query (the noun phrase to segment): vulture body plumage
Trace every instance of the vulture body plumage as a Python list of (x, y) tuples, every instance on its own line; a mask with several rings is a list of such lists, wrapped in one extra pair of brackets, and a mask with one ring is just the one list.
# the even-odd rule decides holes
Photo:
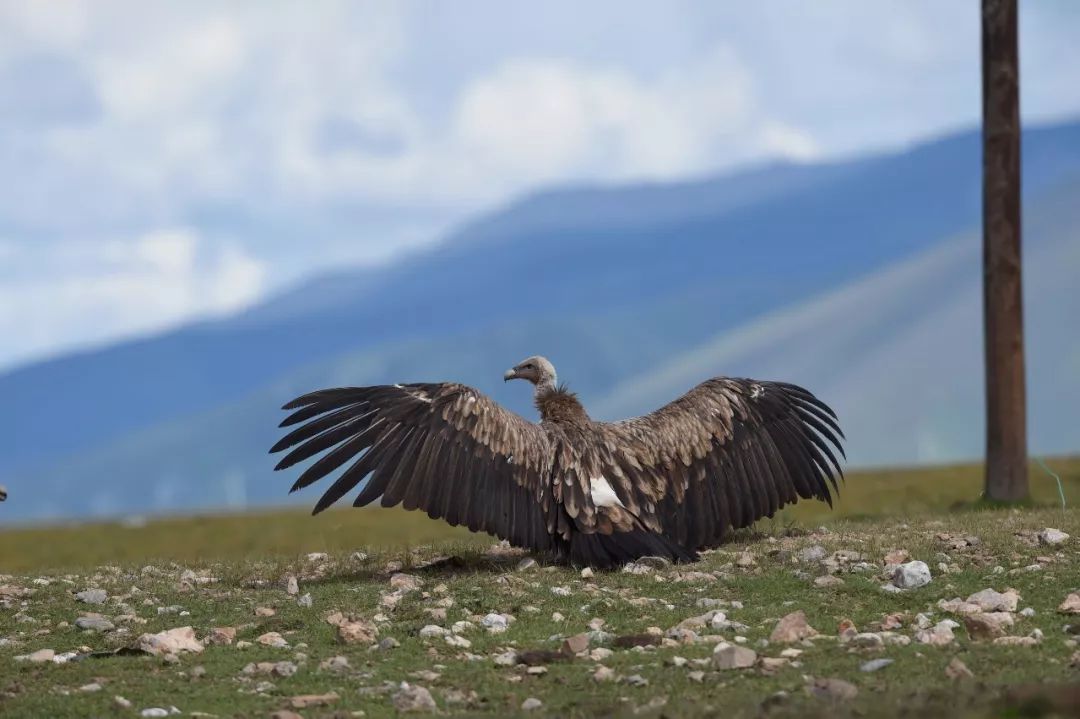
[(507, 372), (503, 378), (532, 381), (541, 422), (535, 424), (508, 410), (471, 387), (454, 383), (420, 383), (326, 389), (301, 396), (283, 407), (293, 411), (280, 425), (294, 428), (271, 449), (271, 454), (292, 448), (274, 469), (284, 469), (326, 452), (302, 472), (290, 491), (297, 491), (349, 464), (318, 501), (312, 514), (320, 513), (369, 477), (352, 504), (360, 508), (380, 498), (382, 506), (424, 510), (431, 517), (494, 535), (528, 550), (551, 553), (574, 564), (606, 569), (648, 555), (679, 561), (695, 560), (698, 550), (719, 544), (735, 529), (745, 527), (804, 497), (830, 502), (842, 474), (832, 446), (843, 455), (835, 412), (808, 391), (793, 384), (724, 377), (711, 378), (653, 413), (620, 422), (594, 422), (573, 393), (556, 384), (555, 368), (543, 357), (531, 357)]

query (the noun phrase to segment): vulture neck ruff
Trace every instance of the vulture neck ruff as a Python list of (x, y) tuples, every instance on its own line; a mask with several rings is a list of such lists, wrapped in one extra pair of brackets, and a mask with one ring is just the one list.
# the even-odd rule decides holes
[(590, 422), (590, 418), (575, 394), (564, 387), (555, 387), (538, 384), (534, 398), (535, 405), (543, 421), (565, 424), (584, 424)]

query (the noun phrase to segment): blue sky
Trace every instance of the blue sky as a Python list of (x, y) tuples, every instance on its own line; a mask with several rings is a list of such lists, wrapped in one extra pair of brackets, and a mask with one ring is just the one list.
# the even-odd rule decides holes
[[(452, 223), (534, 188), (569, 181), (610, 182), (695, 176), (776, 157), (807, 161), (893, 148), (979, 121), (979, 20), (977, 0), (768, 0), (756, 3), (703, 0), (526, 3), (471, 0), (393, 2), (0, 2), (0, 271), (0, 367), (236, 309), (321, 270), (384, 260), (402, 250), (436, 240)], [(1024, 120), (1051, 120), (1080, 115), (1080, 2), (1044, 0), (1020, 3)]]

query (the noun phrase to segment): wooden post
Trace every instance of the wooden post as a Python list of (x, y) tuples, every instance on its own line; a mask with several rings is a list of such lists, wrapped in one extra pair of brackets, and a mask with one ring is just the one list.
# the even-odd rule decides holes
[(983, 204), (983, 243), (987, 450), (986, 455), (985, 497), (991, 501), (1017, 502), (1028, 498), (1025, 370), (1022, 315), (1019, 80), (1016, 0), (982, 0)]

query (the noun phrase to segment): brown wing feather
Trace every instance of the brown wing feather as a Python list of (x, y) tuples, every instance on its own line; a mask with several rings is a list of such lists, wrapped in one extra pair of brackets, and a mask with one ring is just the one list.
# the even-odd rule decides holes
[(746, 526), (801, 498), (816, 498), (830, 503), (842, 473), (832, 447), (843, 453), (840, 441), (843, 437), (832, 410), (808, 391), (795, 385), (735, 378), (715, 378), (702, 383), (674, 401), (648, 415), (621, 422), (597, 425), (603, 445), (617, 447), (620, 453), (609, 455), (607, 476), (623, 503), (654, 531), (660, 531), (686, 547), (694, 549), (718, 544), (731, 529)]
[(275, 469), (283, 469), (329, 450), (303, 472), (290, 491), (302, 489), (350, 463), (317, 503), (313, 513), (322, 511), (367, 479), (353, 505), (362, 507), (380, 498), (384, 507), (404, 503), (407, 509), (421, 508), (433, 517), (495, 535), (534, 549), (549, 549), (551, 540), (547, 528), (552, 496), (543, 490), (553, 461), (549, 439), (542, 429), (504, 408), (476, 390), (461, 384), (443, 383), (324, 389), (293, 400), (284, 408), (296, 410), (281, 426), (299, 425), (271, 449), (272, 453), (292, 448)]

